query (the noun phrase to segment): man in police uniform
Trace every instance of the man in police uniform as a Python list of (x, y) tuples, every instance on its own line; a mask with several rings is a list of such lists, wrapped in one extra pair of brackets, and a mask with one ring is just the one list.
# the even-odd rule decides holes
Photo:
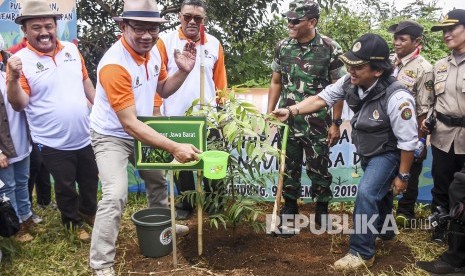
[[(420, 45), (423, 34), (423, 27), (415, 21), (407, 20), (389, 26), (388, 31), (394, 34), (393, 44), (395, 53), (395, 67), (393, 75), (395, 77), (411, 91), (415, 99), (417, 119), (418, 125), (424, 120), (429, 109), (433, 104), (434, 93), (433, 92), (433, 66), (420, 55), (421, 45)], [(410, 172), (411, 176), (409, 181), (407, 190), (398, 202), (396, 218), (397, 225), (400, 227), (408, 225), (411, 219), (415, 218), (414, 208), (418, 193), (419, 177), (421, 173), (423, 165), (423, 161), (426, 157), (426, 145), (422, 153), (415, 159)], [(426, 139), (427, 134), (419, 129), (417, 137)]]
[[(343, 64), (338, 58), (342, 53), (341, 47), (333, 40), (318, 33), (316, 29), (319, 18), (319, 8), (317, 3), (310, 0), (297, 0), (290, 3), (288, 12), (284, 14), (288, 19), (289, 38), (285, 39), (278, 43), (272, 65), (273, 72), (268, 97), (268, 112), (274, 110), (279, 99), (279, 106), (284, 107), (296, 104), (308, 97), (317, 94), (331, 83), (336, 81), (347, 73)], [(304, 151), (306, 158), (305, 162), (307, 173), (312, 183), (311, 192), (312, 199), (317, 202), (315, 220), (317, 224), (322, 224), (322, 215), (328, 214), (328, 203), (332, 197), (331, 185), (332, 177), (328, 171), (329, 157), (329, 147), (335, 144), (340, 136), (339, 127), (341, 123), (342, 101), (335, 106), (332, 120), (327, 108), (322, 108), (306, 116), (298, 116), (298, 110), (293, 122), (287, 145), (286, 172), (284, 183), (284, 192), (285, 204), (281, 210), (281, 214), (298, 214), (297, 200), (301, 193), (301, 176), (303, 155)]]
[[(453, 179), (454, 172), (459, 172), (465, 162), (465, 89), (464, 81), (465, 71), (465, 10), (457, 9), (449, 12), (444, 19), (442, 23), (432, 27), (430, 31), (443, 31), (443, 38), (448, 48), (452, 51), (450, 55), (438, 61), (434, 67), (434, 87), (436, 99), (436, 103), (430, 113), (435, 115), (437, 119), (436, 127), (432, 129), (430, 138), (433, 158), (432, 169), (432, 173), (434, 184), (432, 191), (432, 211), (435, 212), (438, 206), (449, 211), (449, 186)], [(438, 242), (445, 242), (445, 235), (447, 227), (447, 223), (434, 228), (432, 239)], [(426, 125), (422, 125), (423, 130), (427, 130)]]
[(387, 238), (392, 237), (393, 233), (382, 227), (385, 223), (389, 224), (388, 215), (392, 213), (393, 201), (393, 196), (406, 190), (411, 165), (413, 161), (413, 151), (417, 143), (417, 123), (415, 115), (415, 105), (413, 97), (406, 87), (392, 77), (392, 65), (389, 59), (389, 48), (385, 40), (376, 34), (364, 34), (354, 43), (350, 51), (339, 57), (348, 67), (349, 74), (339, 80), (334, 84), (328, 86), (316, 96), (312, 96), (299, 103), (283, 108), (277, 109), (273, 113), (282, 121), (296, 116), (298, 110), (303, 114), (309, 114), (327, 106), (331, 106), (343, 98), (354, 113), (351, 123), (352, 127), (352, 139), (357, 151), (361, 158), (361, 165), (364, 172), (359, 184), (354, 209), (354, 221), (361, 221), (363, 216), (368, 221), (374, 221), (377, 232), (363, 223), (355, 223), (354, 232), (350, 238), (350, 248), (348, 254), (334, 263), (334, 269), (347, 271), (370, 266), (374, 263), (376, 235), (380, 234)]

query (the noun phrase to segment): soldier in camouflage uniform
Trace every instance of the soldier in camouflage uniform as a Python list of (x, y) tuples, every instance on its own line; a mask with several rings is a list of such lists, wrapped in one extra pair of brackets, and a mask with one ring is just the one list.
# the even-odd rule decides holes
[[(273, 72), (268, 97), (268, 112), (273, 111), (279, 99), (279, 107), (287, 107), (302, 101), (309, 96), (316, 95), (328, 85), (336, 81), (346, 74), (345, 67), (338, 57), (342, 54), (342, 49), (335, 41), (317, 32), (316, 27), (319, 17), (319, 8), (317, 3), (310, 0), (297, 0), (290, 3), (288, 12), (284, 14), (288, 21), (289, 37), (278, 43), (272, 65)], [(304, 116), (298, 116), (298, 109), (294, 118), (289, 121), (291, 131), (287, 145), (286, 174), (284, 182), (284, 194), (285, 204), (281, 210), (281, 214), (298, 214), (297, 200), (301, 193), (301, 175), (303, 155), (304, 151), (306, 158), (305, 163), (307, 173), (312, 182), (311, 193), (313, 200), (317, 202), (315, 219), (316, 223), (321, 225), (321, 215), (328, 213), (328, 203), (332, 198), (331, 184), (333, 176), (328, 172), (329, 156), (329, 147), (335, 144), (340, 136), (339, 127), (341, 123), (342, 101), (334, 106), (333, 119), (327, 107), (318, 111)]]

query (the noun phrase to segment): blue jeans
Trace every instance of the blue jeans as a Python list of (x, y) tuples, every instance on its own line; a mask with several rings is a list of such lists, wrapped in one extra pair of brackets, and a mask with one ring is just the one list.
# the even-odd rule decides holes
[(0, 195), (6, 194), (5, 195), (10, 198), (10, 201), (20, 221), (24, 221), (28, 219), (32, 214), (31, 209), (31, 204), (29, 200), (28, 184), (29, 172), (29, 156), (22, 160), (9, 165), (7, 168), (0, 169), (0, 179), (4, 182), (5, 186), (0, 189)]
[[(377, 231), (380, 231), (387, 215), (392, 213), (393, 203), (393, 195), (390, 189), (393, 180), (396, 176), (399, 168), (400, 156), (400, 152), (388, 152), (369, 158), (362, 158), (362, 168), (364, 172), (359, 184), (354, 209), (354, 223), (356, 220), (356, 216), (366, 215), (368, 221), (375, 215), (379, 215), (373, 224)], [(350, 236), (350, 246), (349, 253), (357, 256), (359, 255), (364, 259), (369, 259), (375, 255), (375, 243), (376, 235), (369, 228), (364, 232), (358, 227), (354, 227), (355, 233)]]

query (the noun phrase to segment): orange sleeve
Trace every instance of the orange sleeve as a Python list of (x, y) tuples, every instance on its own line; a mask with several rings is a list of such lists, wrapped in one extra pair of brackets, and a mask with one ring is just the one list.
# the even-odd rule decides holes
[(213, 80), (215, 84), (215, 88), (221, 90), (227, 88), (227, 79), (225, 66), (224, 59), (224, 54), (222, 45), (220, 44), (218, 56), (218, 59), (215, 64), (213, 70)]
[(83, 80), (87, 80), (85, 79), (89, 78), (87, 68), (86, 68), (84, 59), (81, 53), (79, 51), (79, 53), (81, 60), (82, 68)]
[[(25, 74), (21, 74), (20, 81), (20, 83), (21, 87), (26, 94), (30, 96), (31, 92), (31, 89), (25, 76), (23, 75)], [(8, 75), (9, 69), (8, 65), (6, 68), (6, 81), (8, 84), (8, 79), (9, 73)]]
[[(168, 64), (168, 58), (166, 48), (162, 39), (160, 37), (157, 41), (156, 46), (159, 51), (161, 58), (162, 62), (160, 72), (158, 79), (159, 82), (168, 78), (168, 73), (166, 67), (167, 62)], [(154, 107), (161, 107), (163, 100), (161, 96), (157, 93), (155, 94), (154, 103)]]
[(168, 60), (167, 51), (165, 46), (164, 43), (160, 37), (157, 41), (156, 46), (159, 51), (162, 60), (162, 64), (163, 62), (166, 66), (168, 64)]
[(116, 113), (130, 106), (135, 105), (135, 101), (132, 89), (132, 79), (130, 75), (126, 69), (119, 65), (114, 64), (110, 64), (104, 66), (99, 72), (99, 81), (103, 88), (105, 92), (110, 105)]
[(163, 102), (163, 98), (157, 93), (155, 95), (154, 103), (154, 107), (161, 107), (161, 106)]

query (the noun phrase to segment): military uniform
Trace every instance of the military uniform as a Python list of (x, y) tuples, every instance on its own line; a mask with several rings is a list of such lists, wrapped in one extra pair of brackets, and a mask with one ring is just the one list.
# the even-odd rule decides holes
[[(433, 66), (419, 54), (420, 49), (417, 50), (398, 61), (398, 65), (394, 72), (394, 76), (411, 91), (415, 99), (416, 110), (417, 118), (427, 113), (429, 109), (433, 104), (434, 97), (433, 86)], [(407, 192), (403, 193), (402, 197), (398, 202), (397, 215), (402, 214), (411, 219), (415, 218), (414, 208), (418, 193), (419, 176), (420, 176), (423, 166), (423, 159), (416, 159), (412, 165), (410, 172), (411, 176), (409, 180)]]
[[(273, 71), (281, 74), (282, 89), (279, 106), (284, 107), (293, 105), (312, 95), (316, 95), (328, 85), (345, 75), (346, 71), (342, 63), (338, 58), (342, 53), (341, 47), (333, 40), (316, 32), (315, 38), (305, 45), (300, 44), (297, 40), (289, 38), (282, 41), (277, 46), (272, 64)], [(287, 144), (286, 175), (284, 182), (284, 198), (294, 200), (300, 197), (300, 184), (302, 160), (304, 151), (306, 158), (305, 162), (307, 173), (312, 182), (312, 198), (318, 202), (328, 202), (332, 197), (330, 186), (333, 178), (328, 171), (329, 157), (329, 148), (326, 141), (328, 129), (331, 124), (331, 120), (328, 109), (324, 108), (317, 112), (302, 116), (297, 116), (290, 122), (291, 130)]]

